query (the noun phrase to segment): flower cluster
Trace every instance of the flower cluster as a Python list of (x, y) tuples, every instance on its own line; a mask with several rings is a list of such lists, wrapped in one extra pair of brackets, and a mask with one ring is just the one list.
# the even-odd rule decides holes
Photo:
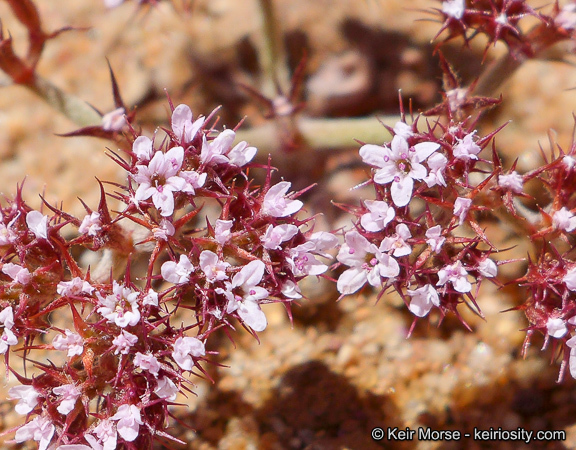
[[(181, 104), (173, 109), (171, 128), (160, 146), (155, 139), (133, 132), (129, 148), (112, 156), (127, 172), (126, 183), (115, 192), (106, 194), (102, 184), (100, 205), (80, 219), (45, 204), (52, 214), (31, 210), (19, 195), (1, 211), (0, 232), (1, 265), (0, 290), (0, 323), (3, 331), (0, 348), (9, 363), (10, 349), (21, 343), (28, 360), (37, 348), (59, 353), (62, 365), (34, 363), (41, 373), (29, 379), (14, 372), (21, 384), (9, 390), (11, 399), (18, 400), (15, 411), (26, 416), (26, 423), (16, 431), (15, 441), (36, 440), (41, 450), (51, 447), (64, 449), (115, 448), (119, 446), (148, 448), (154, 439), (175, 439), (164, 431), (169, 408), (180, 391), (190, 389), (186, 373), (202, 374), (201, 361), (207, 360), (209, 336), (220, 327), (234, 328), (237, 322), (254, 334), (267, 328), (264, 304), (281, 301), (289, 311), (291, 302), (303, 297), (297, 283), (307, 276), (323, 274), (327, 269), (327, 251), (337, 246), (337, 238), (328, 232), (313, 232), (311, 220), (301, 212), (303, 205), (287, 181), (272, 182), (272, 167), (265, 170), (262, 187), (246, 175), (257, 150), (244, 142), (234, 145), (234, 130), (215, 131), (208, 126), (213, 116), (193, 118), (190, 108)], [(73, 247), (110, 253), (111, 264), (100, 275), (82, 268), (72, 256)], [(48, 321), (48, 315), (57, 310), (59, 317), (69, 316), (68, 328), (59, 328)], [(149, 261), (143, 273), (135, 273), (130, 261), (141, 254)], [(125, 206), (114, 217), (108, 207), (108, 194)], [(189, 310), (187, 323), (175, 323), (174, 316), (181, 308)], [(78, 228), (77, 236), (68, 240), (60, 230), (70, 226)], [(32, 345), (40, 334), (53, 336), (50, 344)]]
[[(345, 207), (356, 216), (353, 229), (345, 233), (345, 241), (336, 257), (345, 268), (337, 282), (338, 291), (344, 296), (359, 291), (367, 283), (383, 291), (391, 287), (403, 298), (409, 309), (417, 318), (427, 316), (432, 308), (437, 308), (443, 317), (450, 310), (457, 314), (457, 305), (465, 301), (479, 313), (476, 297), (481, 281), (487, 278), (494, 281), (498, 266), (489, 256), (495, 249), (477, 224), (475, 212), (484, 209), (482, 201), (488, 196), (496, 197), (497, 191), (510, 189), (508, 181), (495, 182), (496, 169), (480, 156), (494, 134), (478, 139), (475, 131), (459, 122), (451, 121), (448, 126), (437, 125), (419, 133), (417, 121), (410, 125), (401, 120), (390, 130), (393, 135), (392, 141), (382, 146), (365, 143), (360, 149), (360, 158), (373, 169), (370, 182), (374, 187), (375, 199), (365, 200), (360, 207)], [(466, 229), (474, 231), (471, 238)]]

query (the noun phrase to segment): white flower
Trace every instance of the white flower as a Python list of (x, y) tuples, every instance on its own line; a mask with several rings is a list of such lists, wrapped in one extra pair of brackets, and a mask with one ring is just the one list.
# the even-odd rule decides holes
[(5, 263), (2, 267), (2, 272), (11, 277), (15, 283), (18, 283), (24, 285), (28, 284), (31, 280), (32, 276), (28, 270), (28, 269), (16, 264), (10, 263)]
[(174, 192), (182, 191), (190, 184), (183, 178), (177, 175), (181, 168), (183, 162), (184, 150), (182, 147), (173, 147), (165, 153), (161, 151), (157, 151), (147, 165), (137, 165), (138, 174), (133, 175), (134, 180), (139, 184), (134, 197), (137, 202), (151, 198), (154, 205), (160, 212), (162, 216), (166, 217), (172, 215), (174, 208)]
[(361, 225), (366, 231), (373, 232), (379, 231), (385, 228), (385, 226), (393, 220), (395, 216), (395, 210), (383, 201), (376, 201), (366, 200), (364, 203), (369, 212), (362, 215), (360, 221)]
[(515, 171), (513, 171), (508, 174), (504, 175), (498, 175), (498, 185), (504, 189), (509, 190), (515, 193), (522, 193), (523, 189), (523, 180), (522, 176)]
[(115, 280), (113, 283), (113, 294), (102, 297), (98, 291), (97, 296), (101, 305), (96, 311), (111, 322), (113, 322), (119, 327), (124, 328), (129, 325), (134, 327), (140, 320), (140, 315), (138, 301), (138, 293), (129, 288), (118, 284)]
[(179, 262), (177, 263), (173, 261), (168, 261), (162, 264), (161, 269), (161, 274), (164, 280), (170, 282), (174, 284), (182, 284), (188, 282), (189, 276), (192, 272), (194, 268), (187, 256), (182, 254), (180, 257)]
[(576, 217), (566, 207), (562, 207), (562, 208), (554, 213), (553, 218), (553, 226), (557, 228), (568, 232), (572, 232), (576, 227)]
[(106, 114), (102, 118), (102, 126), (103, 130), (110, 131), (120, 131), (127, 123), (125, 115), (125, 108), (120, 107)]
[(290, 239), (297, 234), (299, 228), (294, 225), (289, 224), (285, 224), (274, 226), (270, 224), (267, 229), (265, 233), (261, 238), (262, 243), (264, 248), (271, 250), (276, 250), (281, 248), (280, 244)]
[(392, 278), (398, 275), (400, 270), (399, 266), (395, 259), (377, 247), (355, 230), (346, 233), (345, 238), (345, 242), (342, 246), (337, 256), (338, 261), (351, 267), (341, 274), (337, 282), (337, 289), (342, 294), (351, 294), (357, 291), (368, 281), (370, 285), (375, 287), (381, 285), (381, 278)]
[(467, 279), (468, 273), (462, 265), (461, 261), (456, 261), (454, 264), (446, 266), (438, 271), (439, 280), (436, 286), (442, 286), (449, 282), (451, 283), (456, 291), (462, 293), (466, 293), (471, 291), (471, 283)]
[(8, 398), (12, 400), (19, 400), (15, 407), (15, 409), (18, 414), (25, 415), (32, 411), (38, 403), (37, 399), (40, 394), (30, 385), (23, 385), (10, 388), (8, 392)]
[(148, 353), (149, 354), (144, 354), (140, 352), (137, 352), (134, 358), (134, 364), (141, 368), (141, 369), (149, 372), (157, 378), (159, 371), (161, 367), (156, 357), (152, 354)]
[(62, 281), (58, 283), (57, 288), (57, 293), (62, 296), (77, 296), (83, 294), (92, 294), (95, 288), (91, 286), (89, 282), (86, 281), (79, 277), (76, 277), (69, 281)]
[(576, 160), (574, 157), (568, 156), (567, 155), (563, 157), (562, 162), (562, 163), (567, 171), (571, 171), (576, 165)]
[(110, 418), (117, 421), (117, 433), (126, 441), (131, 442), (138, 438), (139, 426), (143, 424), (141, 417), (140, 409), (135, 405), (124, 404), (119, 407), (115, 415)]
[(137, 336), (134, 335), (124, 330), (122, 330), (120, 334), (113, 339), (112, 343), (115, 348), (114, 355), (119, 353), (123, 354), (127, 354), (130, 352), (130, 348), (135, 345), (138, 340)]
[(497, 274), (497, 267), (496, 263), (489, 258), (485, 259), (479, 263), (478, 268), (480, 274), (488, 278), (492, 278), (496, 276)]
[(33, 232), (38, 239), (47, 239), (47, 232), (48, 216), (44, 216), (38, 211), (31, 211), (27, 213), (26, 220), (29, 230)]
[(446, 238), (442, 236), (442, 229), (440, 225), (436, 225), (426, 231), (425, 236), (428, 238), (426, 242), (432, 249), (435, 253), (439, 253), (443, 245), (446, 240)]
[(65, 329), (65, 336), (61, 335), (57, 335), (52, 342), (53, 347), (57, 350), (63, 351), (67, 351), (67, 356), (70, 357), (77, 355), (81, 355), (83, 352), (83, 338), (79, 334), (75, 333), (68, 329)]
[(566, 341), (566, 344), (570, 349), (569, 365), (571, 376), (576, 379), (576, 336), (572, 336), (569, 340)]
[(432, 187), (438, 185), (446, 186), (446, 182), (443, 174), (447, 164), (447, 158), (443, 154), (439, 153), (434, 153), (428, 158), (427, 163), (430, 169), (429, 174), (424, 178), (424, 182), (426, 183), (428, 187)]
[(559, 339), (563, 337), (568, 331), (565, 323), (563, 319), (558, 317), (554, 318), (549, 318), (546, 325), (548, 334), (553, 337)]
[(438, 294), (435, 288), (432, 285), (428, 284), (415, 290), (407, 290), (407, 293), (412, 299), (409, 306), (409, 310), (415, 315), (419, 317), (423, 317), (427, 315), (433, 306), (439, 306), (440, 302)]
[(0, 323), (2, 323), (3, 324), (5, 328), (10, 329), (14, 326), (14, 321), (13, 308), (11, 306), (4, 308), (0, 313)]
[(205, 356), (205, 347), (203, 342), (196, 338), (192, 337), (179, 337), (174, 343), (174, 349), (172, 353), (172, 356), (175, 362), (185, 371), (191, 371), (194, 366), (194, 358), (199, 358)]
[(229, 151), (227, 155), (230, 163), (239, 167), (242, 167), (253, 159), (257, 152), (257, 148), (248, 145), (245, 141), (241, 141)]
[(400, 121), (397, 121), (393, 129), (394, 133), (394, 134), (406, 139), (414, 135), (413, 130), (412, 132), (412, 127), (404, 122)]
[(178, 392), (178, 388), (175, 383), (166, 376), (163, 377), (157, 380), (157, 385), (155, 389), (154, 388), (154, 393), (159, 397), (164, 399), (168, 401), (174, 401), (177, 397)]
[(468, 134), (461, 140), (458, 140), (458, 143), (454, 146), (453, 150), (453, 154), (455, 158), (461, 159), (466, 161), (471, 160), (478, 160), (477, 156), (481, 149), (474, 141), (474, 135), (476, 131)]
[[(0, 222), (0, 246), (9, 245), (13, 243), (17, 240), (17, 235), (12, 229), (13, 225), (20, 215), (18, 212), (18, 215), (14, 218), (6, 225)], [(0, 221), (2, 216), (0, 213)]]
[(572, 291), (576, 291), (576, 267), (571, 268), (573, 269), (568, 270), (564, 277), (563, 276), (563, 281), (566, 285), (568, 289)]
[(265, 288), (258, 286), (264, 276), (265, 264), (259, 260), (254, 260), (245, 265), (239, 272), (234, 275), (231, 281), (225, 283), (226, 289), (219, 288), (215, 291), (220, 294), (224, 294), (228, 300), (226, 311), (229, 314), (236, 311), (243, 322), (257, 332), (263, 331), (267, 326), (267, 319), (259, 304), (261, 300), (266, 299), (269, 294)]
[(453, 18), (459, 20), (463, 17), (466, 7), (465, 0), (447, 0), (442, 2), (442, 12), (448, 16)]
[(412, 250), (410, 245), (405, 242), (412, 236), (408, 228), (405, 224), (398, 224), (396, 227), (396, 234), (391, 236), (385, 237), (380, 246), (380, 250), (388, 252), (393, 250), (393, 256), (398, 257), (404, 256), (410, 254)]
[(459, 197), (454, 201), (454, 206), (453, 215), (459, 217), (459, 224), (461, 225), (464, 221), (468, 213), (470, 207), (472, 203), (472, 200), (468, 198)]
[(220, 281), (228, 278), (228, 275), (226, 273), (226, 269), (231, 265), (227, 262), (221, 261), (218, 256), (213, 252), (209, 250), (205, 250), (201, 252), (199, 259), (199, 267), (204, 273), (207, 281), (211, 282)]
[(231, 237), (231, 233), (230, 231), (233, 225), (233, 220), (226, 220), (216, 219), (214, 230), (215, 234), (215, 239), (220, 245), (224, 245)]
[(16, 432), (15, 437), (15, 441), (19, 443), (32, 439), (39, 442), (38, 450), (46, 450), (50, 442), (55, 431), (55, 426), (49, 419), (43, 416), (38, 416), (33, 420), (20, 427)]
[(287, 193), (291, 186), (291, 182), (282, 181), (271, 187), (265, 194), (261, 210), (261, 214), (268, 215), (275, 217), (285, 217), (295, 213), (301, 209), (303, 205), (303, 202), (296, 200), (291, 200), (287, 198)]
[(282, 286), (281, 291), (284, 296), (291, 299), (298, 299), (302, 298), (302, 295), (298, 286), (296, 283), (290, 280), (286, 280)]
[(159, 305), (159, 301), (158, 294), (154, 290), (150, 288), (147, 294), (143, 297), (142, 301), (142, 305), (144, 306), (149, 305), (153, 306), (157, 306)]
[(73, 411), (77, 400), (80, 397), (82, 393), (75, 384), (67, 384), (53, 388), (53, 393), (61, 397), (62, 397), (59, 405), (57, 409), (61, 414), (66, 415)]
[(431, 154), (440, 148), (439, 144), (431, 142), (423, 142), (410, 147), (403, 137), (395, 135), (391, 143), (391, 148), (368, 144), (361, 147), (360, 156), (364, 162), (378, 168), (374, 175), (374, 181), (379, 184), (392, 183), (391, 188), (392, 199), (395, 205), (401, 207), (407, 205), (411, 199), (415, 180), (423, 180), (427, 174), (427, 170), (421, 163), (427, 159)]
[(149, 161), (152, 157), (154, 153), (153, 145), (153, 141), (149, 138), (145, 136), (138, 136), (134, 141), (132, 147), (132, 151), (139, 161), (145, 162)]
[(193, 115), (191, 109), (186, 105), (180, 104), (173, 111), (171, 120), (172, 130), (178, 139), (180, 139), (182, 143), (187, 143), (193, 140), (196, 135), (203, 125), (204, 124), (205, 118), (201, 116), (195, 121), (193, 121)]
[(100, 214), (97, 212), (92, 212), (91, 214), (84, 217), (82, 222), (77, 231), (81, 234), (87, 234), (90, 236), (95, 236), (101, 231), (102, 227), (102, 223), (100, 219)]

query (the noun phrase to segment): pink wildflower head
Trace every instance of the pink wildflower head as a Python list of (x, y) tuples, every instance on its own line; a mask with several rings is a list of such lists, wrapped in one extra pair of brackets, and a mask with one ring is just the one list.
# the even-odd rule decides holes
[(111, 322), (122, 328), (136, 325), (140, 319), (140, 314), (138, 302), (137, 302), (139, 294), (128, 287), (121, 285), (114, 281), (112, 294), (103, 297), (98, 291), (97, 294), (101, 307), (97, 308), (97, 312)]
[(48, 216), (44, 216), (38, 211), (29, 211), (26, 216), (26, 222), (30, 231), (32, 231), (38, 239), (47, 239), (47, 234)]
[(415, 290), (406, 290), (407, 294), (412, 298), (408, 309), (417, 317), (425, 317), (429, 312), (433, 306), (439, 307), (440, 303), (439, 296), (435, 288), (431, 284), (427, 284)]
[(60, 334), (55, 337), (52, 342), (53, 347), (57, 350), (63, 351), (67, 351), (67, 356), (70, 357), (77, 355), (81, 355), (83, 353), (84, 345), (84, 340), (79, 334), (75, 333), (66, 328), (64, 336)]
[(22, 426), (16, 430), (15, 441), (19, 443), (29, 440), (33, 440), (38, 441), (38, 450), (46, 450), (51, 441), (55, 431), (55, 426), (49, 418), (44, 416), (37, 416), (36, 418)]
[(118, 409), (115, 415), (111, 417), (111, 420), (117, 421), (117, 432), (125, 441), (130, 442), (134, 441), (138, 436), (140, 427), (143, 423), (140, 410), (136, 405), (130, 404), (123, 404)]
[(364, 203), (369, 212), (368, 212), (361, 216), (360, 223), (365, 230), (371, 232), (376, 232), (385, 228), (387, 224), (391, 222), (395, 217), (395, 210), (384, 201), (370, 200), (366, 200)]
[(194, 337), (179, 337), (174, 343), (172, 356), (180, 368), (186, 371), (191, 371), (193, 368), (195, 363), (194, 359), (199, 359), (205, 355), (205, 347), (203, 342)]
[(193, 121), (193, 115), (191, 110), (187, 105), (181, 104), (174, 109), (172, 116), (172, 130), (180, 142), (184, 144), (192, 141), (204, 124), (205, 118), (201, 116), (195, 121)]
[(187, 256), (182, 254), (180, 257), (179, 262), (169, 261), (165, 262), (161, 267), (161, 272), (163, 279), (174, 284), (183, 284), (188, 282), (190, 275), (194, 269), (194, 268)]
[(287, 193), (291, 186), (291, 182), (282, 181), (271, 187), (265, 194), (261, 210), (261, 213), (265, 215), (269, 215), (273, 217), (285, 217), (294, 214), (302, 208), (303, 204), (300, 200), (292, 200), (288, 198)]
[(138, 337), (124, 330), (121, 330), (120, 334), (113, 339), (112, 344), (115, 349), (114, 353), (116, 354), (120, 353), (121, 354), (129, 354), (131, 347), (135, 345), (138, 340)]
[(500, 175), (498, 177), (498, 185), (502, 188), (510, 191), (514, 193), (519, 194), (523, 192), (523, 177), (516, 172), (517, 171), (513, 171), (508, 174)]
[(455, 291), (462, 293), (466, 293), (471, 291), (471, 285), (467, 278), (468, 277), (468, 273), (460, 261), (457, 261), (451, 265), (448, 265), (438, 271), (438, 276), (439, 280), (436, 286), (443, 286), (450, 281)]

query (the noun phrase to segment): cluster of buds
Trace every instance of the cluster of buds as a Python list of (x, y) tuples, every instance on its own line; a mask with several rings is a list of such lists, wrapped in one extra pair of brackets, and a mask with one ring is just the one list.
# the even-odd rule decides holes
[[(297, 282), (310, 275), (322, 275), (329, 267), (322, 261), (337, 244), (337, 238), (328, 232), (313, 232), (311, 218), (296, 218), (303, 206), (287, 181), (272, 183), (272, 167), (266, 166), (260, 187), (247, 174), (257, 150), (243, 141), (233, 146), (236, 132), (228, 129), (218, 133), (209, 126), (215, 114), (194, 119), (189, 106), (172, 107), (172, 123), (161, 143), (133, 131), (129, 151), (111, 156), (127, 171), (127, 181), (108, 194), (101, 183), (101, 203), (81, 220), (47, 204), (51, 215), (29, 209), (20, 194), (1, 211), (0, 232), (0, 322), (3, 331), (0, 348), (9, 369), (22, 385), (11, 388), (9, 396), (18, 401), (16, 412), (26, 415), (26, 423), (16, 429), (15, 441), (36, 440), (40, 449), (53, 448), (65, 450), (129, 448), (150, 448), (154, 439), (175, 439), (166, 431), (170, 408), (178, 393), (191, 389), (187, 373), (203, 374), (200, 362), (208, 359), (207, 340), (218, 328), (233, 329), (237, 322), (253, 334), (268, 327), (262, 304), (281, 301), (290, 313), (291, 302), (302, 297)], [(79, 248), (111, 254), (107, 275), (83, 268), (73, 257)], [(30, 379), (17, 371), (12, 361), (19, 354), (36, 372)], [(31, 359), (38, 349), (60, 355), (61, 365)], [(109, 211), (107, 195), (125, 205), (115, 216)], [(67, 320), (68, 327), (59, 328), (50, 322), (49, 315)], [(148, 262), (142, 267), (135, 261), (143, 254)]]
[(486, 197), (499, 197), (500, 193), (510, 189), (506, 180), (509, 175), (501, 175), (497, 184), (495, 178), (498, 170), (480, 155), (488, 145), (495, 132), (480, 139), (469, 125), (453, 121), (445, 127), (438, 123), (423, 132), (418, 131), (417, 120), (410, 125), (404, 120), (397, 123), (390, 131), (393, 135), (392, 142), (382, 145), (365, 144), (360, 149), (361, 160), (373, 168), (370, 183), (374, 186), (375, 198), (363, 201), (362, 207), (343, 207), (355, 216), (354, 229), (345, 233), (345, 241), (337, 256), (338, 261), (348, 268), (338, 277), (337, 288), (342, 295), (354, 293), (367, 283), (384, 291), (390, 286), (402, 297), (410, 311), (416, 316), (410, 332), (419, 318), (427, 316), (433, 308), (437, 308), (442, 318), (448, 311), (458, 315), (457, 306), (463, 302), (480, 314), (476, 299), (481, 282), (487, 278), (495, 282), (498, 264), (489, 257), (495, 249), (480, 227), (475, 217), (478, 212), (486, 209)]

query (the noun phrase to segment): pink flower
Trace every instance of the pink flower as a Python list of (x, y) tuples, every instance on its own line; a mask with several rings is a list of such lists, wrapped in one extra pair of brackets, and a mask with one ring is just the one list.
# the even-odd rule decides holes
[(409, 306), (409, 310), (415, 315), (419, 317), (423, 317), (427, 315), (433, 306), (439, 306), (440, 302), (438, 294), (435, 288), (432, 285), (428, 284), (415, 290), (407, 290), (407, 293), (412, 299)]
[(261, 238), (261, 240), (263, 247), (269, 250), (277, 250), (281, 248), (280, 244), (290, 239), (297, 234), (299, 228), (294, 225), (286, 224), (274, 226), (270, 224), (267, 229), (265, 233)]
[(138, 340), (137, 336), (134, 335), (122, 329), (120, 335), (116, 336), (112, 342), (112, 343), (115, 348), (114, 355), (119, 353), (123, 354), (127, 354), (130, 352), (130, 348), (135, 345)]
[(576, 160), (574, 157), (568, 156), (567, 155), (562, 158), (562, 163), (565, 168), (567, 171), (571, 171), (576, 165)]
[(61, 335), (57, 335), (52, 342), (53, 347), (57, 350), (63, 351), (67, 351), (67, 356), (70, 357), (77, 355), (81, 355), (83, 352), (83, 348), (84, 340), (79, 334), (75, 333), (68, 329), (65, 329), (65, 336)]
[(253, 159), (257, 152), (257, 148), (248, 145), (245, 141), (241, 141), (229, 151), (227, 155), (230, 163), (239, 167), (241, 167), (245, 165)]
[(329, 267), (322, 263), (315, 258), (315, 255), (327, 258), (330, 258), (330, 254), (324, 253), (328, 250), (336, 248), (338, 244), (338, 239), (330, 233), (326, 232), (317, 232), (312, 234), (306, 242), (290, 249), (287, 261), (290, 265), (294, 275), (298, 277), (312, 275), (319, 275), (325, 272)]
[(134, 358), (134, 364), (141, 368), (141, 369), (149, 372), (157, 378), (159, 371), (161, 367), (156, 357), (152, 354), (148, 353), (149, 354), (144, 354), (137, 352)]
[(462, 293), (466, 293), (471, 291), (471, 284), (467, 279), (468, 273), (462, 265), (461, 261), (457, 260), (454, 264), (446, 266), (438, 271), (439, 280), (436, 286), (442, 286), (449, 282), (451, 283), (456, 291)]
[(425, 236), (428, 238), (426, 242), (432, 249), (435, 253), (439, 253), (443, 244), (446, 240), (446, 238), (442, 236), (442, 229), (440, 225), (435, 225), (437, 226), (432, 227), (426, 231)]
[(302, 295), (300, 290), (297, 284), (294, 282), (290, 280), (286, 280), (282, 286), (281, 291), (284, 296), (291, 299), (298, 299), (302, 298)]
[(550, 317), (547, 322), (546, 326), (548, 335), (559, 339), (565, 336), (568, 331), (565, 323), (563, 319), (558, 317)]
[(99, 439), (97, 440), (89, 434), (85, 434), (86, 441), (90, 443), (93, 449), (102, 450), (115, 450), (117, 447), (117, 432), (114, 423), (109, 419), (102, 419), (94, 429), (93, 431)]
[(227, 129), (220, 133), (215, 139), (208, 141), (204, 135), (200, 158), (203, 164), (208, 164), (212, 165), (228, 163), (229, 159), (226, 155), (230, 150), (232, 144), (235, 138), (235, 131)]
[(89, 282), (86, 281), (79, 277), (76, 277), (69, 281), (62, 281), (58, 283), (57, 288), (57, 293), (62, 296), (77, 296), (83, 294), (92, 294), (95, 288), (91, 286)]
[(160, 226), (152, 229), (153, 236), (158, 240), (168, 241), (168, 236), (173, 236), (175, 233), (175, 228), (173, 224), (167, 219), (163, 218), (160, 223)]
[(233, 220), (226, 220), (216, 219), (214, 230), (215, 234), (215, 239), (220, 245), (224, 245), (231, 237), (231, 233), (230, 231), (233, 225)]
[(174, 208), (174, 192), (182, 191), (189, 183), (183, 178), (177, 175), (181, 168), (183, 162), (184, 150), (182, 147), (173, 147), (165, 153), (161, 151), (157, 151), (147, 165), (136, 165), (138, 173), (133, 176), (135, 181), (139, 184), (135, 194), (135, 200), (139, 202), (151, 198), (154, 205), (164, 217), (172, 215)]
[(215, 290), (218, 294), (224, 294), (228, 301), (226, 312), (229, 314), (236, 311), (244, 323), (257, 332), (263, 331), (267, 326), (267, 319), (259, 304), (261, 300), (266, 299), (270, 293), (264, 288), (258, 286), (264, 276), (265, 264), (259, 260), (254, 260), (245, 265), (239, 272), (235, 274), (231, 281), (225, 283), (226, 290), (219, 288)]
[(125, 115), (125, 108), (120, 107), (106, 114), (102, 118), (102, 126), (103, 130), (110, 131), (120, 131), (127, 123)]
[(187, 143), (192, 141), (205, 122), (205, 118), (201, 116), (195, 121), (193, 121), (193, 115), (191, 109), (186, 105), (180, 104), (173, 111), (171, 120), (172, 130), (181, 143)]
[(461, 225), (464, 221), (468, 213), (470, 207), (472, 203), (471, 199), (467, 198), (457, 197), (454, 203), (453, 215), (459, 217), (459, 224)]
[(523, 177), (516, 172), (517, 171), (513, 171), (508, 174), (498, 176), (498, 185), (502, 188), (513, 192), (518, 194), (522, 193), (523, 189)]
[(47, 232), (48, 216), (44, 216), (38, 211), (31, 211), (27, 213), (26, 220), (29, 230), (33, 232), (38, 239), (47, 239)]
[(203, 342), (196, 338), (192, 337), (179, 337), (174, 343), (174, 349), (172, 353), (175, 362), (185, 371), (191, 371), (194, 366), (194, 358), (197, 359), (205, 355), (205, 347)]
[(192, 272), (194, 268), (187, 256), (182, 254), (180, 257), (179, 262), (177, 263), (173, 261), (168, 261), (162, 264), (161, 269), (161, 274), (163, 279), (174, 284), (183, 284), (188, 282), (189, 276)]
[(405, 242), (412, 236), (408, 228), (405, 224), (398, 224), (396, 227), (396, 234), (384, 238), (380, 246), (380, 250), (388, 252), (393, 251), (393, 256), (398, 257), (405, 256), (411, 253), (412, 250), (410, 245)]
[(360, 150), (360, 156), (364, 162), (378, 168), (374, 175), (374, 182), (381, 184), (392, 183), (391, 188), (392, 199), (395, 205), (401, 207), (407, 205), (411, 199), (415, 180), (423, 180), (427, 174), (426, 167), (421, 164), (434, 152), (440, 148), (439, 144), (431, 142), (423, 142), (410, 147), (403, 137), (396, 135), (392, 140), (390, 148), (369, 144), (362, 146)]
[(338, 261), (351, 267), (341, 274), (337, 282), (337, 289), (342, 294), (351, 294), (359, 290), (366, 282), (375, 287), (381, 285), (382, 278), (391, 278), (395, 277), (399, 274), (400, 270), (399, 266), (395, 259), (371, 243), (356, 230), (353, 230), (346, 233), (345, 238), (345, 242), (342, 246), (337, 256)]
[[(21, 214), (19, 213), (15, 218), (10, 221), (8, 225), (3, 224), (5, 223), (0, 223), (0, 246), (9, 245), (13, 243), (17, 240), (17, 235), (12, 228), (15, 222)], [(0, 212), (0, 218), (2, 217)]]
[(576, 227), (576, 217), (566, 207), (562, 207), (561, 209), (555, 212), (552, 218), (553, 220), (553, 226), (559, 229), (563, 230), (567, 232), (572, 232)]
[(86, 215), (78, 229), (79, 234), (87, 234), (90, 236), (95, 236), (101, 231), (102, 227), (102, 223), (100, 219), (100, 214), (97, 212), (92, 212), (90, 215)]
[(138, 301), (138, 293), (129, 288), (118, 284), (115, 280), (113, 283), (113, 294), (102, 297), (98, 291), (97, 296), (101, 305), (96, 311), (110, 322), (114, 323), (119, 327), (124, 328), (129, 325), (134, 327), (140, 320), (140, 315)]
[(130, 442), (134, 441), (138, 436), (139, 428), (143, 423), (141, 416), (140, 409), (135, 405), (122, 404), (118, 409), (115, 415), (111, 417), (111, 420), (118, 421), (117, 426), (117, 432), (125, 441)]
[(145, 136), (138, 136), (134, 141), (132, 147), (132, 151), (139, 161), (145, 162), (149, 161), (152, 157), (154, 153), (153, 145), (153, 141), (149, 138)]
[(168, 401), (174, 401), (177, 397), (178, 392), (178, 388), (172, 380), (170, 380), (167, 376), (163, 376), (163, 377), (157, 380), (157, 385), (155, 389), (154, 388), (154, 393), (159, 397), (164, 399)]
[(38, 416), (33, 420), (20, 427), (16, 432), (15, 441), (19, 443), (32, 439), (39, 442), (38, 450), (46, 450), (50, 442), (55, 431), (55, 426), (49, 419), (43, 416)]
[(28, 270), (28, 269), (16, 264), (10, 263), (5, 263), (2, 267), (2, 272), (11, 277), (15, 283), (18, 283), (24, 285), (28, 284), (31, 280), (32, 276)]
[(282, 181), (271, 187), (265, 195), (261, 209), (261, 213), (265, 215), (269, 215), (273, 217), (285, 217), (295, 213), (301, 209), (304, 204), (298, 200), (291, 200), (287, 198), (287, 193), (291, 186), (291, 182)]
[(23, 385), (10, 388), (8, 392), (8, 398), (12, 400), (19, 400), (15, 407), (15, 409), (18, 414), (25, 415), (32, 411), (38, 403), (37, 397), (38, 399), (39, 393), (30, 385)]
[(395, 210), (383, 201), (376, 201), (366, 200), (364, 203), (369, 212), (362, 215), (360, 219), (360, 223), (365, 230), (371, 232), (376, 232), (385, 228), (385, 226), (393, 220), (395, 216)]
[(15, 345), (18, 343), (18, 339), (12, 331), (14, 324), (13, 308), (9, 306), (3, 309), (0, 313), (0, 321), (4, 326), (4, 330), (2, 335), (0, 338), (0, 354), (5, 354), (8, 349), (10, 345)]
[(478, 160), (477, 154), (480, 153), (481, 149), (474, 141), (474, 135), (476, 131), (468, 134), (461, 140), (458, 140), (458, 143), (454, 146), (453, 150), (453, 154), (455, 158), (461, 159), (466, 161), (471, 160)]
[(218, 255), (209, 250), (205, 250), (201, 252), (199, 259), (199, 267), (204, 273), (207, 281), (211, 282), (220, 281), (228, 278), (226, 271), (230, 264), (226, 262), (219, 260)]
[(57, 409), (61, 414), (66, 415), (73, 411), (77, 400), (81, 396), (81, 392), (75, 384), (68, 384), (52, 388), (55, 395), (62, 397), (59, 405)]

